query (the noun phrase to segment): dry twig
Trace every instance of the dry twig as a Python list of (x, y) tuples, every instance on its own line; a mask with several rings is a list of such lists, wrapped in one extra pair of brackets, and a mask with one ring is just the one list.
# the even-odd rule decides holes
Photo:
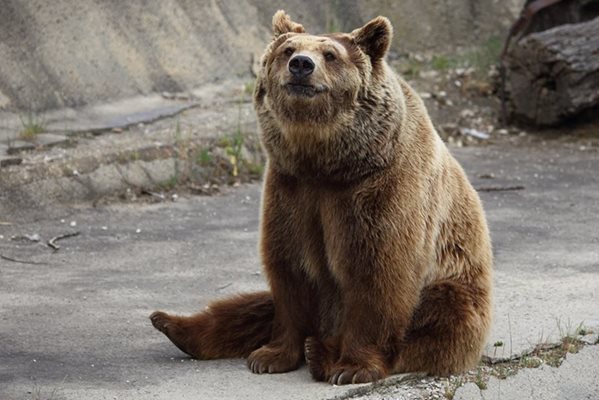
[(50, 239), (47, 243), (47, 245), (53, 249), (55, 251), (59, 250), (60, 248), (61, 247), (56, 244), (57, 241), (72, 237), (78, 236), (81, 233), (78, 231), (74, 232), (68, 233), (61, 235), (59, 235)]
[(14, 258), (1, 254), (0, 253), (0, 258), (5, 260), (17, 263), (35, 265), (47, 265), (47, 263), (22, 260)]
[(512, 191), (523, 190), (526, 188), (522, 185), (513, 185), (511, 186), (484, 186), (476, 187), (475, 189), (480, 192), (484, 192), (503, 191)]

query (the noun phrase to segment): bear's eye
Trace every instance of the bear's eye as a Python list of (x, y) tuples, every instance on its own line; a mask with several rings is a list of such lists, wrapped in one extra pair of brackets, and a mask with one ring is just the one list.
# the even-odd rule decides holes
[(285, 49), (284, 54), (289, 57), (293, 54), (295, 50), (293, 48), (289, 47)]
[(330, 51), (328, 51), (324, 53), (325, 60), (328, 61), (332, 61), (336, 60), (336, 57), (334, 53)]

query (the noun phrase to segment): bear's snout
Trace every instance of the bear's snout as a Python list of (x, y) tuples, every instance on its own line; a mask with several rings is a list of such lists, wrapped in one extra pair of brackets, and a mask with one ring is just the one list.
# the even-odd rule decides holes
[(315, 68), (315, 64), (311, 58), (306, 56), (298, 55), (290, 59), (288, 66), (290, 73), (296, 78), (303, 78), (308, 76), (312, 74)]

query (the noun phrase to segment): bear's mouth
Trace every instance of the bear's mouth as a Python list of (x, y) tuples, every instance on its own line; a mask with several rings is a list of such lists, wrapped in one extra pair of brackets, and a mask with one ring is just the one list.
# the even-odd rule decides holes
[(286, 87), (288, 94), (296, 96), (313, 97), (317, 95), (326, 91), (326, 87), (323, 85), (312, 85), (304, 83), (290, 82), (286, 84)]

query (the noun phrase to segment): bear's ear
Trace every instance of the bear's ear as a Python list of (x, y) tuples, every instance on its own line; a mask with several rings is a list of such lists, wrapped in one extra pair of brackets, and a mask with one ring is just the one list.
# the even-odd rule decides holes
[(288, 14), (287, 14), (282, 10), (278, 10), (274, 15), (272, 20), (272, 24), (274, 36), (276, 38), (281, 35), (290, 32), (301, 33), (305, 33), (304, 27), (300, 24), (292, 21)]
[(370, 21), (365, 25), (351, 32), (351, 36), (359, 47), (370, 57), (373, 62), (383, 58), (386, 54), (390, 47), (393, 34), (393, 29), (389, 20), (384, 17), (380, 16)]

